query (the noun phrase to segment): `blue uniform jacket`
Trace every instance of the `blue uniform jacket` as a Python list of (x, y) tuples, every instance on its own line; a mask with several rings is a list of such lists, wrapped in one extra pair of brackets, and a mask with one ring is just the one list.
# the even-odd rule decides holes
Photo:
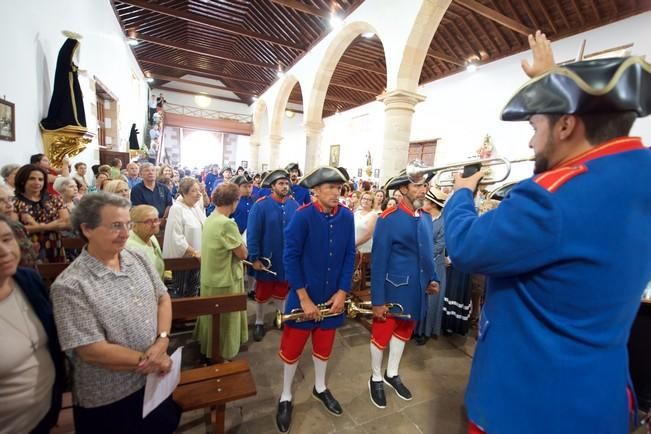
[[(286, 314), (295, 308), (301, 308), (296, 289), (306, 288), (309, 296), (315, 304), (326, 303), (339, 289), (349, 292), (351, 288), (355, 256), (355, 241), (353, 215), (351, 211), (343, 207), (336, 207), (331, 214), (324, 214), (316, 202), (300, 207), (285, 230), (284, 264), (289, 284), (289, 291), (286, 307)], [(344, 322), (344, 314), (325, 319), (318, 323), (311, 321), (299, 323), (291, 323), (293, 327), (307, 329), (321, 328), (328, 329), (339, 327)]]
[(432, 216), (425, 212), (421, 212), (417, 216), (402, 203), (398, 207), (385, 211), (378, 219), (374, 231), (371, 258), (371, 296), (373, 306), (379, 306), (388, 303), (398, 303), (402, 305), (405, 313), (411, 314), (413, 320), (419, 320), (425, 307), (426, 289), (430, 282), (439, 280), (435, 273), (433, 246)]
[(477, 217), (470, 190), (462, 188), (448, 200), (444, 209), (446, 245), (453, 263), (464, 271), (488, 275), (486, 301), (481, 315), (479, 335), (465, 401), (470, 419), (490, 433), (513, 434), (557, 434), (574, 432), (608, 434), (628, 433), (629, 417), (626, 388), (629, 381), (627, 350), (629, 331), (639, 306), (643, 289), (651, 277), (651, 154), (637, 138), (623, 138), (608, 142), (554, 169), (519, 183), (496, 210)]
[(247, 225), (249, 214), (255, 202), (251, 196), (246, 197), (240, 197), (238, 205), (233, 213), (230, 217), (234, 219), (238, 227), (240, 234), (245, 233), (243, 232), (247, 229)]
[(312, 203), (311, 202), (310, 190), (298, 184), (292, 184), (291, 187), (294, 198), (300, 205)]
[(276, 277), (269, 273), (254, 271), (255, 279), (266, 281), (283, 281), (287, 280), (283, 263), (283, 253), (285, 237), (284, 232), (299, 206), (293, 198), (287, 197), (283, 203), (272, 195), (258, 199), (254, 205), (249, 215), (247, 234), (247, 244), (250, 262), (262, 257), (269, 258), (272, 263), (271, 270), (277, 273)]

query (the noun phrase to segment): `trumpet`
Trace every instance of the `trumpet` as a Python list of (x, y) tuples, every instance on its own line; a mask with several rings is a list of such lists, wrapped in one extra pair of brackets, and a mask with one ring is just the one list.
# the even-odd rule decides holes
[[(372, 304), (370, 301), (357, 303), (348, 298), (345, 302), (344, 310), (338, 313), (334, 313), (330, 312), (330, 305), (325, 303), (316, 305), (317, 309), (319, 310), (321, 319), (338, 316), (344, 314), (349, 318), (355, 318), (359, 316), (366, 316), (373, 315)], [(275, 324), (278, 328), (287, 321), (303, 322), (308, 321), (305, 317), (304, 310), (297, 308), (292, 310), (287, 315), (279, 311), (276, 312)], [(401, 319), (412, 319), (411, 315), (404, 313), (404, 307), (397, 303), (387, 303), (385, 306), (390, 310), (386, 316)], [(397, 310), (392, 312), (391, 310)]]
[[(347, 300), (347, 307), (346, 312), (348, 318), (355, 318), (358, 316), (373, 316), (372, 302), (368, 301), (364, 302), (356, 303), (351, 300)], [(386, 317), (391, 317), (401, 319), (412, 319), (411, 315), (404, 312), (404, 307), (398, 303), (388, 303), (384, 305), (390, 310), (387, 312)], [(395, 309), (398, 311), (391, 311)]]
[[(454, 182), (452, 177), (453, 173), (463, 170), (465, 166), (479, 165), (480, 168), (491, 167), (504, 166), (504, 172), (501, 176), (497, 176), (491, 173), (481, 179), (480, 184), (493, 184), (506, 180), (511, 173), (511, 164), (529, 161), (533, 161), (534, 157), (530, 157), (512, 160), (507, 159), (503, 157), (496, 157), (485, 159), (474, 159), (463, 162), (450, 164), (436, 167), (434, 166), (427, 166), (420, 160), (413, 160), (407, 165), (406, 174), (409, 180), (414, 183), (421, 183), (430, 175), (436, 173), (433, 182), (437, 187), (453, 186)], [(445, 178), (441, 179), (444, 174), (446, 174)]]
[[(271, 270), (271, 262), (270, 258), (263, 257), (259, 257), (258, 259), (263, 265), (263, 266), (260, 271), (264, 271), (265, 272), (274, 275), (272, 276), (277, 276), (277, 273)], [(247, 260), (242, 260), (243, 263), (249, 266), (253, 267), (253, 263)]]

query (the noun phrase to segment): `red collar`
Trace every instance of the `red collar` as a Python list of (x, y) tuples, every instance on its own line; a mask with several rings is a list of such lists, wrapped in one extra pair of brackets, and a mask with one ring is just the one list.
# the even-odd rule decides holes
[(419, 217), (421, 213), (417, 210), (413, 210), (413, 211), (405, 204), (404, 200), (401, 200), (398, 206), (399, 210), (400, 209), (409, 215), (413, 217)]
[(275, 193), (273, 193), (268, 196), (270, 197), (275, 201), (281, 204), (283, 204), (286, 202), (287, 198), (287, 197), (280, 199), (282, 198), (277, 197)]
[(641, 137), (619, 137), (606, 142), (558, 164), (552, 170), (564, 167), (575, 166), (582, 164), (595, 159), (634, 150), (645, 149), (641, 141)]
[[(317, 200), (313, 202), (313, 203), (316, 209), (321, 213), (326, 213), (324, 209), (320, 203)], [(330, 214), (332, 216), (336, 215), (338, 211), (339, 207), (339, 204), (332, 209), (332, 210)]]

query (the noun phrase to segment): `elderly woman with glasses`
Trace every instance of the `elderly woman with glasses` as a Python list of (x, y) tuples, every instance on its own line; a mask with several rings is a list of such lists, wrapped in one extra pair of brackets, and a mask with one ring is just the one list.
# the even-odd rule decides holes
[(130, 212), (131, 221), (133, 226), (127, 241), (127, 246), (141, 249), (145, 252), (162, 279), (164, 272), (164, 262), (160, 245), (155, 235), (160, 232), (160, 227), (161, 219), (158, 218), (158, 212), (155, 207), (148, 205), (139, 205), (132, 208)]
[(131, 226), (129, 201), (116, 195), (100, 192), (86, 195), (77, 206), (72, 217), (73, 226), (87, 242), (82, 252), (53, 283), (51, 291), (55, 320), (62, 348), (70, 359), (73, 367), (73, 410), (75, 430), (78, 434), (91, 433), (172, 433), (178, 425), (180, 418), (180, 409), (170, 396), (144, 419), (142, 413), (146, 374), (166, 375), (170, 370), (172, 362), (167, 353), (172, 314), (170, 297), (157, 271), (142, 251), (125, 247)]

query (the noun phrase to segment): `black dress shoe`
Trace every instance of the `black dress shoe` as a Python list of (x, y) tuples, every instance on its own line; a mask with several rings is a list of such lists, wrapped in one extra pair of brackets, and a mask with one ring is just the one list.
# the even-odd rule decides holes
[(253, 335), (254, 341), (261, 341), (263, 337), (264, 337), (266, 333), (265, 330), (264, 325), (260, 324), (255, 324)]
[(427, 341), (427, 336), (421, 335), (417, 335), (415, 338), (416, 344), (419, 346), (425, 345)]
[(340, 416), (343, 412), (341, 406), (328, 389), (327, 389), (320, 393), (317, 392), (315, 388), (313, 388), (312, 397), (315, 399), (319, 400), (330, 413), (336, 416)]
[(279, 402), (276, 416), (276, 422), (279, 432), (284, 433), (288, 432), (290, 428), (291, 422), (291, 418), (293, 407), (291, 401), (283, 401)]
[(378, 381), (373, 381), (372, 376), (371, 377), (368, 384), (371, 402), (377, 407), (382, 409), (386, 407), (386, 399), (384, 389), (384, 383), (382, 380)]
[(408, 401), (412, 399), (412, 394), (407, 388), (401, 381), (400, 377), (397, 375), (393, 377), (388, 377), (385, 371), (384, 379), (384, 383), (388, 385), (393, 388), (397, 395), (402, 399)]

